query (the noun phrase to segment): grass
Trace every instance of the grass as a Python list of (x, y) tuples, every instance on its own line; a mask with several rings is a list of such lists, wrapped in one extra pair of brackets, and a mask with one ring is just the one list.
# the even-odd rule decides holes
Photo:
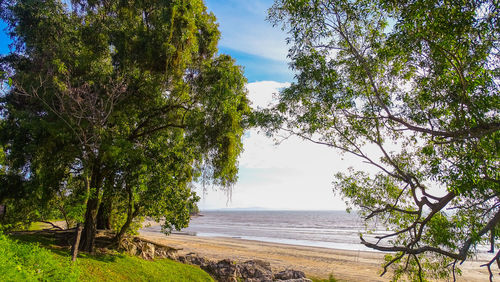
[[(198, 267), (179, 263), (168, 259), (161, 259), (149, 261), (121, 253), (93, 255), (80, 253), (76, 263), (71, 264), (69, 250), (59, 247), (53, 238), (35, 234), (16, 236), (16, 241), (0, 233), (0, 254), (5, 254), (0, 257), (0, 281), (16, 281), (23, 280), (32, 281), (36, 280), (63, 281), (180, 281), (214, 281), (209, 275)], [(28, 230), (40, 230), (51, 226), (45, 223), (38, 222), (32, 224)], [(320, 279), (312, 278), (312, 282), (333, 282), (337, 281), (331, 274), (329, 279)], [(44, 269), (40, 268), (43, 264)]]
[(37, 230), (48, 229), (52, 227), (52, 226), (46, 223), (40, 222), (34, 222), (32, 223), (31, 223), (28, 229), (28, 230), (33, 231)]
[(110, 255), (94, 256), (83, 255), (78, 261), (78, 266), (82, 272), (80, 276), (80, 280), (85, 281), (214, 281), (209, 275), (197, 267), (183, 264), (167, 259), (161, 259), (153, 261), (147, 261), (139, 258), (126, 255)]
[(19, 242), (4, 235), (0, 234), (0, 261), (0, 276), (3, 281), (34, 281), (39, 280), (62, 281), (74, 281), (78, 278), (79, 272), (77, 268), (71, 265), (68, 259), (62, 260), (57, 258), (50, 250), (40, 247), (36, 244)]
[(198, 267), (183, 264), (167, 259), (161, 259), (150, 261), (120, 253), (96, 255), (80, 254), (75, 264), (71, 263), (69, 250), (56, 246), (54, 240), (37, 234), (16, 236), (18, 240), (14, 240), (0, 233), (0, 254), (7, 254), (0, 256), (0, 277), (2, 281), (15, 281), (24, 280), (31, 281), (38, 280), (61, 281), (214, 281), (209, 275)]

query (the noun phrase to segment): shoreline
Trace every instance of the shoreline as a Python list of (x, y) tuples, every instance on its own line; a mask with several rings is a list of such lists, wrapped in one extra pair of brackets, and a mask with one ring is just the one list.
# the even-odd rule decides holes
[[(365, 247), (361, 244), (336, 243), (328, 244), (324, 244), (320, 242), (304, 240), (288, 239), (278, 238), (246, 236), (228, 236), (223, 234), (201, 233), (204, 235), (200, 235), (195, 232), (172, 231), (171, 235), (188, 236), (198, 237), (203, 238), (219, 238), (221, 239), (225, 238), (243, 240), (253, 242), (259, 242), (282, 245), (295, 246), (305, 247), (312, 248), (317, 248), (348, 251), (357, 252), (369, 252), (374, 253), (383, 254), (383, 252)], [(157, 231), (144, 230), (144, 232), (152, 233), (156, 233)], [(353, 245), (356, 248), (352, 248)]]
[(179, 249), (178, 253), (182, 255), (193, 253), (205, 258), (213, 260), (229, 259), (241, 262), (256, 259), (263, 260), (270, 263), (274, 272), (286, 269), (293, 269), (303, 271), (307, 277), (326, 278), (331, 274), (337, 279), (350, 281), (354, 280), (367, 281), (387, 281), (386, 277), (380, 278), (378, 272), (380, 264), (376, 261), (383, 259), (383, 255), (369, 252), (365, 255), (360, 256), (361, 252), (314, 247), (265, 242), (235, 238), (221, 237), (205, 237), (173, 234), (168, 236), (154, 232), (141, 232), (139, 236)]
[[(139, 236), (147, 239), (179, 249), (178, 254), (183, 255), (194, 253), (202, 257), (213, 260), (229, 259), (240, 262), (257, 259), (266, 261), (270, 263), (273, 271), (292, 269), (303, 271), (309, 277), (327, 279), (331, 273), (337, 280), (346, 281), (390, 281), (391, 272), (380, 277), (385, 253), (377, 252), (345, 250), (267, 242), (227, 237), (208, 237), (174, 234), (167, 236), (161, 233), (141, 230)], [(478, 267), (485, 261), (481, 260), (464, 263), (462, 267), (463, 275), (458, 277), (457, 281), (489, 281), (487, 269)]]

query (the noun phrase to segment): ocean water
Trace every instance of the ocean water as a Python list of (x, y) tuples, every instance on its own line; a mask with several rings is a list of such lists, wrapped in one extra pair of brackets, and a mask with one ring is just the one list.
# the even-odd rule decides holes
[[(202, 211), (202, 216), (192, 218), (189, 227), (181, 230), (181, 234), (200, 236), (237, 238), (260, 241), (306, 246), (324, 247), (338, 249), (351, 250), (374, 251), (360, 244), (359, 233), (365, 230), (363, 222), (356, 214), (343, 211), (273, 211), (261, 210), (257, 211), (238, 210)], [(372, 239), (376, 235), (387, 233), (383, 227), (368, 235), (364, 235), (364, 239)], [(146, 228), (144, 230), (161, 232), (159, 226)]]

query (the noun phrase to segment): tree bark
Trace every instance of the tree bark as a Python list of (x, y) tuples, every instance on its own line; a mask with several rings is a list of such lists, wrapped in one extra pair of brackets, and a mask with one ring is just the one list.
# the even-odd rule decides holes
[(495, 227), (490, 230), (490, 248), (489, 252), (492, 253), (494, 253), (495, 247)]
[(139, 207), (136, 206), (134, 210), (133, 193), (132, 188), (127, 185), (128, 197), (127, 217), (126, 221), (114, 239), (117, 244), (120, 244), (120, 242), (128, 229), (129, 229), (132, 222), (134, 218), (138, 215), (139, 211)]
[(92, 253), (94, 252), (95, 244), (95, 240), (97, 228), (97, 214), (99, 203), (98, 191), (92, 194), (92, 198), (88, 200), (87, 205), (85, 217), (84, 228), (82, 235), (82, 239), (80, 245), (80, 250)]
[(102, 178), (100, 162), (96, 161), (95, 165), (93, 166), (92, 173), (88, 189), (91, 191), (87, 202), (86, 209), (84, 227), (82, 234), (82, 238), (80, 244), (80, 250), (92, 253), (94, 252), (95, 244), (95, 240), (97, 228), (97, 216), (98, 210), (100, 203), (100, 198), (99, 196), (102, 183)]
[(80, 242), (81, 237), (82, 229), (81, 223), (78, 223), (76, 227), (75, 241), (72, 247), (72, 261), (76, 261), (77, 256)]
[(112, 199), (111, 195), (106, 195), (106, 191), (105, 193), (102, 200), (98, 210), (97, 219), (97, 229), (103, 229), (110, 230), (111, 228), (111, 219), (112, 203)]
[(97, 216), (97, 229), (111, 230), (111, 214), (113, 210), (113, 200), (114, 200), (113, 196), (115, 187), (114, 186), (114, 174), (109, 174), (105, 173), (106, 182), (103, 185), (103, 190), (104, 188), (101, 204), (100, 204)]

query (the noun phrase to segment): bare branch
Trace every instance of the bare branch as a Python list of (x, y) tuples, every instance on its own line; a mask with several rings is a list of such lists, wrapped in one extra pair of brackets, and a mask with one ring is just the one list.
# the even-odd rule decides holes
[(52, 228), (58, 229), (59, 230), (63, 230), (63, 228), (60, 228), (62, 227), (56, 225), (51, 222), (47, 221), (40, 221), (40, 222), (48, 224), (52, 226)]
[(500, 261), (499, 263), (500, 257), (500, 251), (496, 252), (498, 253), (487, 263), (480, 266), (482, 267), (487, 266), (489, 274), (489, 280), (492, 281), (493, 281), (493, 274), (491, 269), (491, 265), (495, 262), (497, 262), (500, 266)]
[(405, 254), (403, 252), (402, 254), (394, 258), (390, 261), (384, 265), (384, 269), (382, 273), (379, 275), (382, 276), (387, 272), (389, 266), (393, 264), (395, 262), (401, 259)]

